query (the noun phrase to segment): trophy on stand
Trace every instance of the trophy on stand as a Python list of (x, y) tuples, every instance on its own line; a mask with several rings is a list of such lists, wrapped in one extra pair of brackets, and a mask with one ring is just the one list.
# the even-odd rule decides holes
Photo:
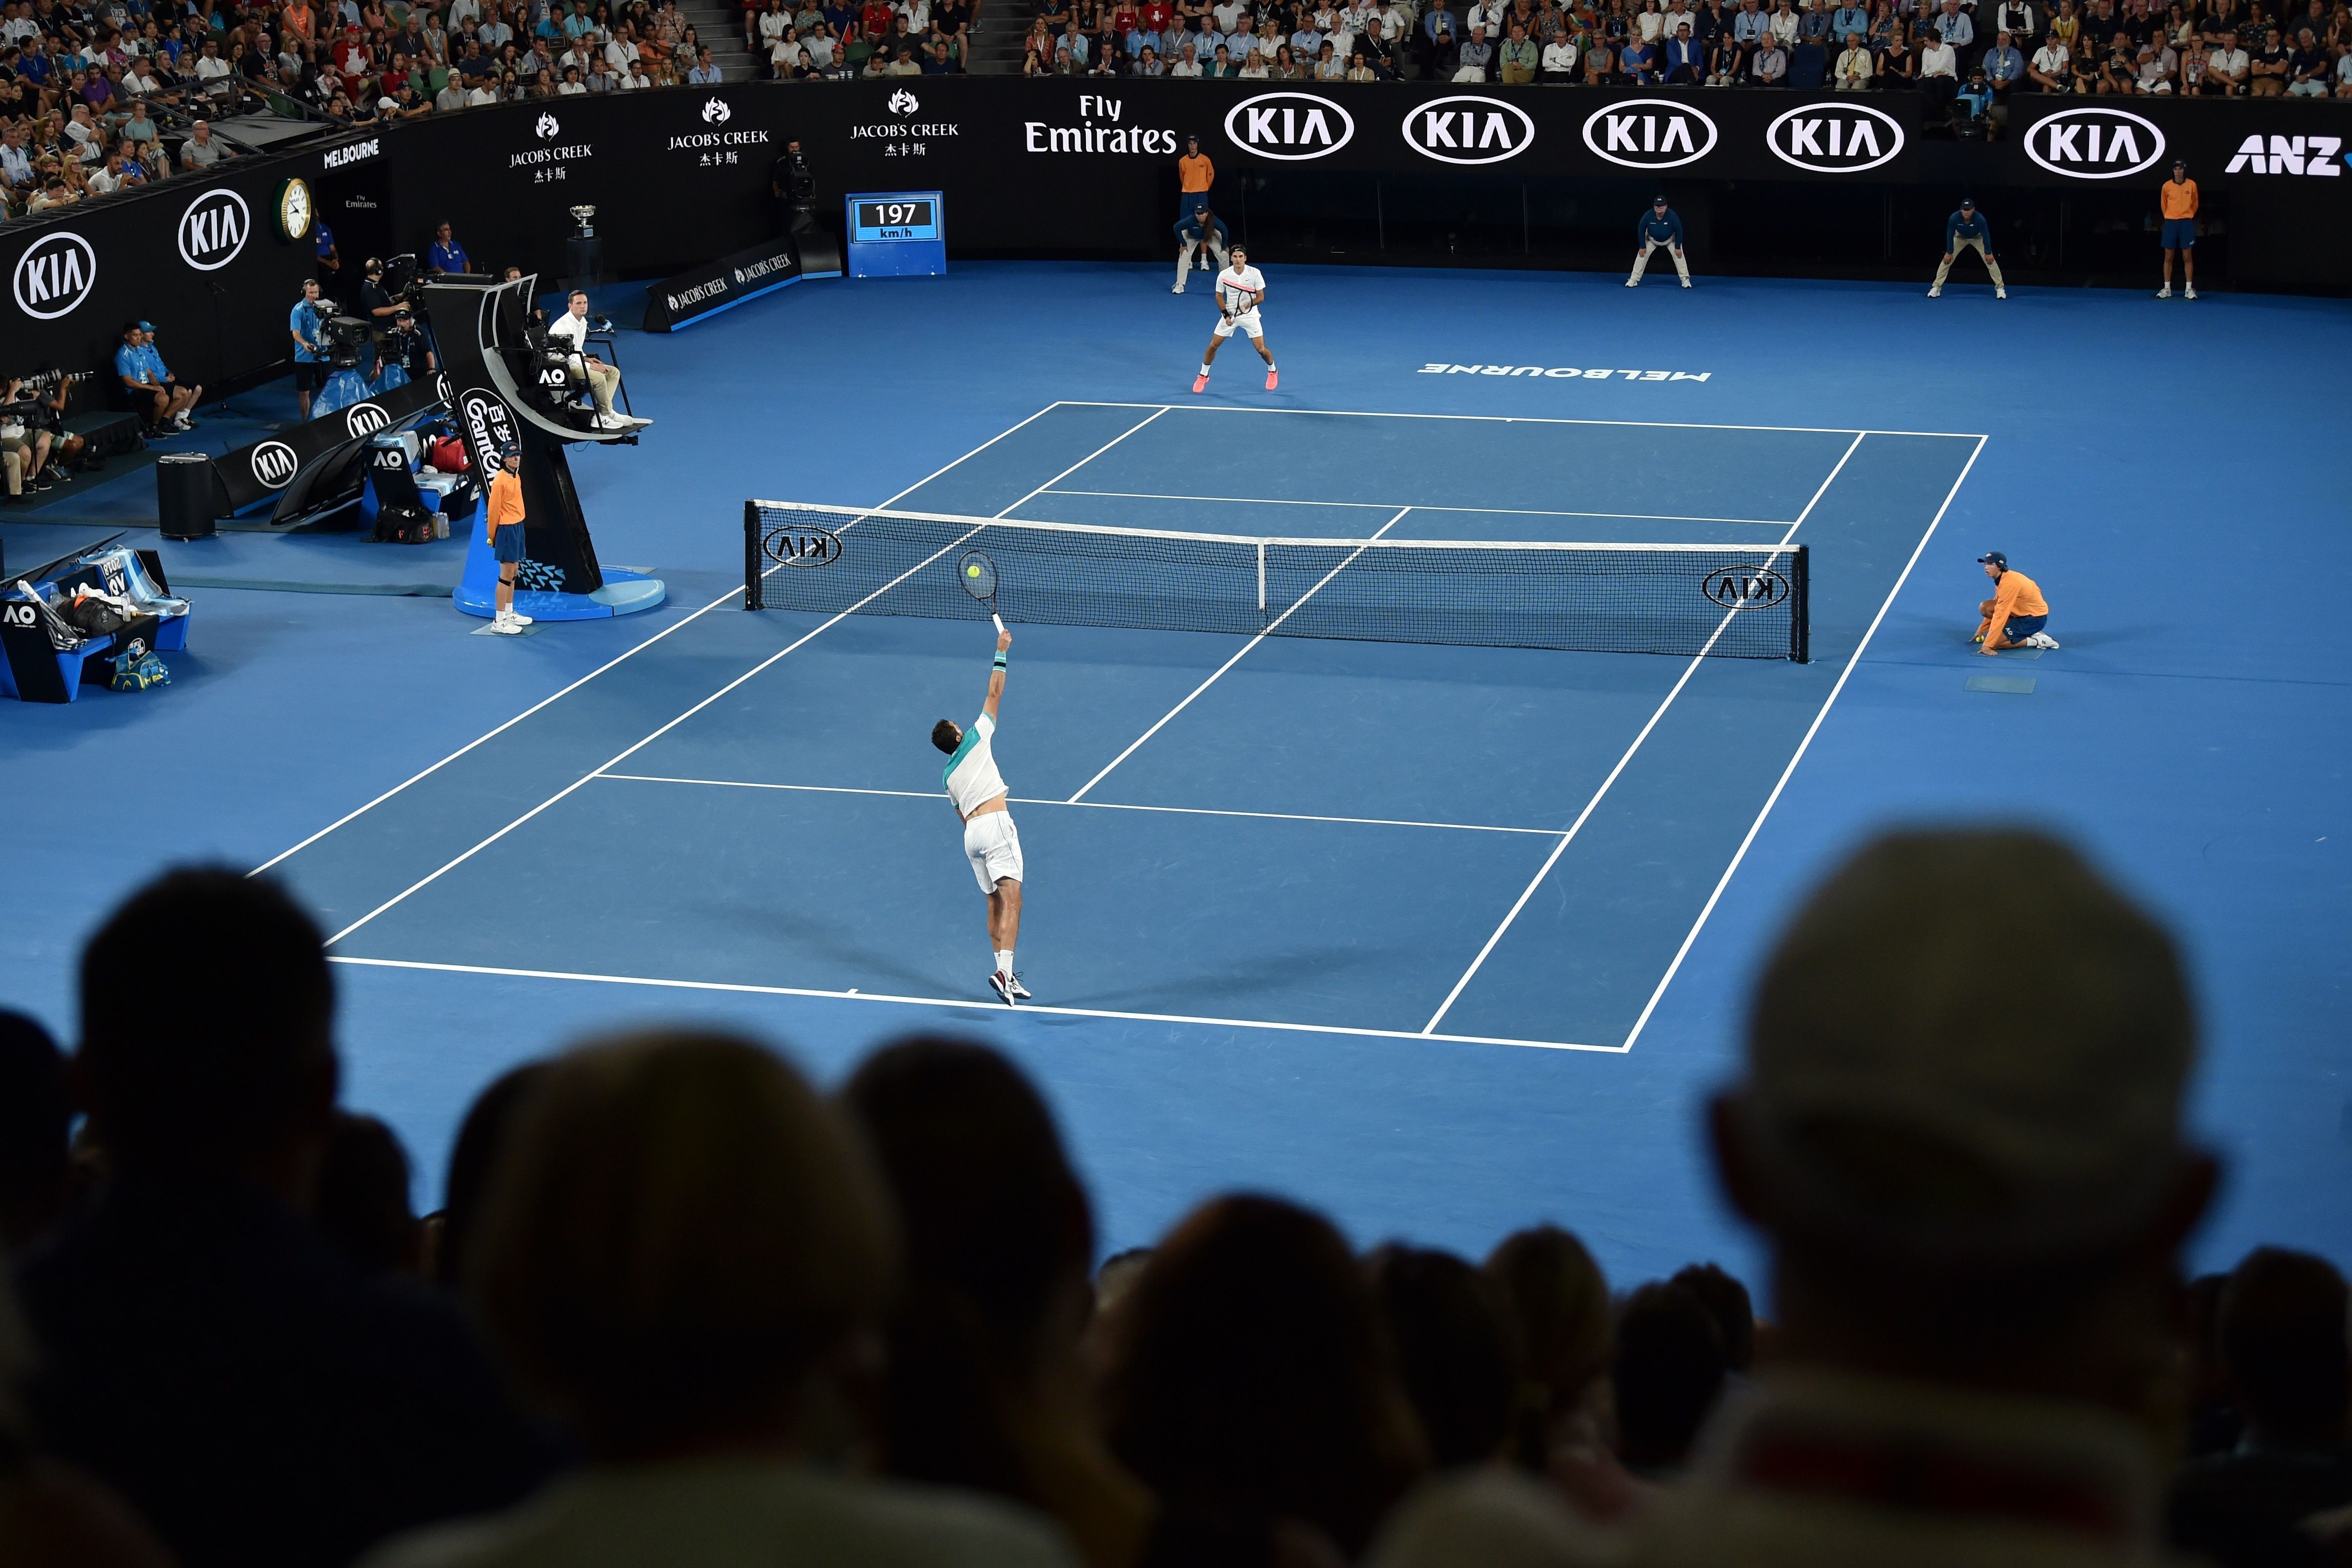
[(572, 205), (568, 209), (573, 224), (573, 231), (567, 240), (567, 255), (570, 275), (566, 280), (566, 288), (593, 290), (596, 284), (600, 245), (594, 232), (593, 222), (597, 210), (594, 205)]

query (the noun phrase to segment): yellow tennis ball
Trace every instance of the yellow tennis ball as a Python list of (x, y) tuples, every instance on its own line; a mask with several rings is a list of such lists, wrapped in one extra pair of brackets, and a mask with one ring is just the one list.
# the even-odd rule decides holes
[(981, 574), (981, 568), (976, 564), (968, 565), (966, 569), (968, 576), (978, 578)]

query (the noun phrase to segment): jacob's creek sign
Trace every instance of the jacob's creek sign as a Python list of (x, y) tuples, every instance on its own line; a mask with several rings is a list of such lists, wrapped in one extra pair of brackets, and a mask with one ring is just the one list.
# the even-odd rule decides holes
[(1173, 129), (1136, 124), (1121, 100), (1093, 93), (1078, 94), (1076, 124), (1033, 119), (1024, 121), (1024, 151), (1034, 153), (1072, 153), (1171, 155), (1181, 150)]

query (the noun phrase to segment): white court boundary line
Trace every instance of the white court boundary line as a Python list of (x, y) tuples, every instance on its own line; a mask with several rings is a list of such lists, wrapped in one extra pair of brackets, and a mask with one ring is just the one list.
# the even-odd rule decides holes
[[(1373, 819), (1348, 816), (1035, 798), (1010, 797), (1010, 804), (1197, 816), (1527, 835), (1539, 837), (1558, 837), (1565, 830), (1507, 826), (1432, 822), (1403, 819)], [(755, 789), (917, 799), (934, 802), (940, 798), (939, 791), (916, 791), (618, 773), (604, 772), (595, 776), (604, 780), (713, 787)]]
[[(1432, 1035), (1515, 921), (1571, 843), (1696, 673), (1738, 611), (1728, 611), (1701, 651), (1692, 659), (1542, 865), (1422, 1031)], [(1785, 546), (1825, 494), (1868, 433), (1856, 433), (1846, 449), (1794, 521), (1790, 524), (1780, 542)]]
[(1853, 673), (1981, 452), (1988, 437), (1979, 437), (1974, 448), (1857, 646), (1795, 750), (1627, 1037), (1622, 1048), (1630, 1053), (1699, 935)]
[(1888, 436), (1984, 440), (1989, 438), (1980, 433), (1916, 431), (1625, 419), (1612, 419), (1333, 409), (1313, 409), (1193, 403), (1175, 405), (1101, 400), (1063, 400), (1064, 405), (1171, 409), (1217, 414), (1313, 416), (1376, 418), (1426, 419), (1507, 424), (1547, 424), (1589, 426), (1622, 426), (1644, 427)]
[[(604, 773), (734, 690), (900, 583), (941, 558), (974, 535), (976, 529), (946, 546), (751, 668), (583, 776), (328, 938), (325, 945), (330, 947), (358, 930)], [(1157, 419), (1164, 408), (1132, 426), (1003, 509), (998, 518), (1022, 505), (1055, 480), (1067, 476)]]
[[(1456, 507), (1414, 503), (1406, 510), (1434, 512), (1454, 512), (1478, 515), (1520, 515), (1548, 517), (1572, 517), (1613, 520), (1750, 524), (1786, 527), (1790, 520), (1772, 520), (1507, 508)], [(1125, 492), (1077, 489), (1047, 489), (1046, 495), (1162, 500), (1265, 505), (1312, 506), (1364, 510), (1390, 510), (1401, 504), (1391, 501), (1358, 501), (1184, 495), (1153, 492)]]
[(1496, 1037), (1437, 1035), (1357, 1026), (1085, 1008), (1030, 1004), (1009, 1009), (989, 1002), (748, 984), (643, 977), (330, 954), (330, 963), (377, 968), (752, 994), (800, 997), (1019, 1015), (1030, 1014), (1127, 1021), (1308, 1033), (1408, 1041), (1490, 1046), (1622, 1055), (1627, 1047)]
[[(247, 873), (248, 877), (260, 875), (489, 741), (743, 593), (739, 585), (602, 665), (277, 855)], [(881, 503), (886, 508), (1066, 404), (1059, 401), (1045, 405)]]
[(1223, 664), (1220, 668), (1083, 785), (1066, 804), (1079, 804), (1085, 795), (1185, 709), (1282, 625), (1293, 614), (1358, 558), (1370, 543), (1387, 534), (1413, 508), (1402, 508), (1379, 530), (1349, 554)]

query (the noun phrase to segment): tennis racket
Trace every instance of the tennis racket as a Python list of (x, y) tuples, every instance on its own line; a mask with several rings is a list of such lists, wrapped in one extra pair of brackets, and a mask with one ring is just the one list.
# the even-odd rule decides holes
[(1006, 629), (995, 607), (999, 584), (997, 568), (992, 559), (983, 552), (973, 550), (964, 553), (958, 562), (958, 577), (965, 591), (988, 610), (998, 632), (1002, 635)]
[(1232, 285), (1221, 285), (1220, 289), (1224, 313), (1229, 317), (1244, 313), (1251, 308), (1254, 299), (1254, 291), (1248, 289)]

